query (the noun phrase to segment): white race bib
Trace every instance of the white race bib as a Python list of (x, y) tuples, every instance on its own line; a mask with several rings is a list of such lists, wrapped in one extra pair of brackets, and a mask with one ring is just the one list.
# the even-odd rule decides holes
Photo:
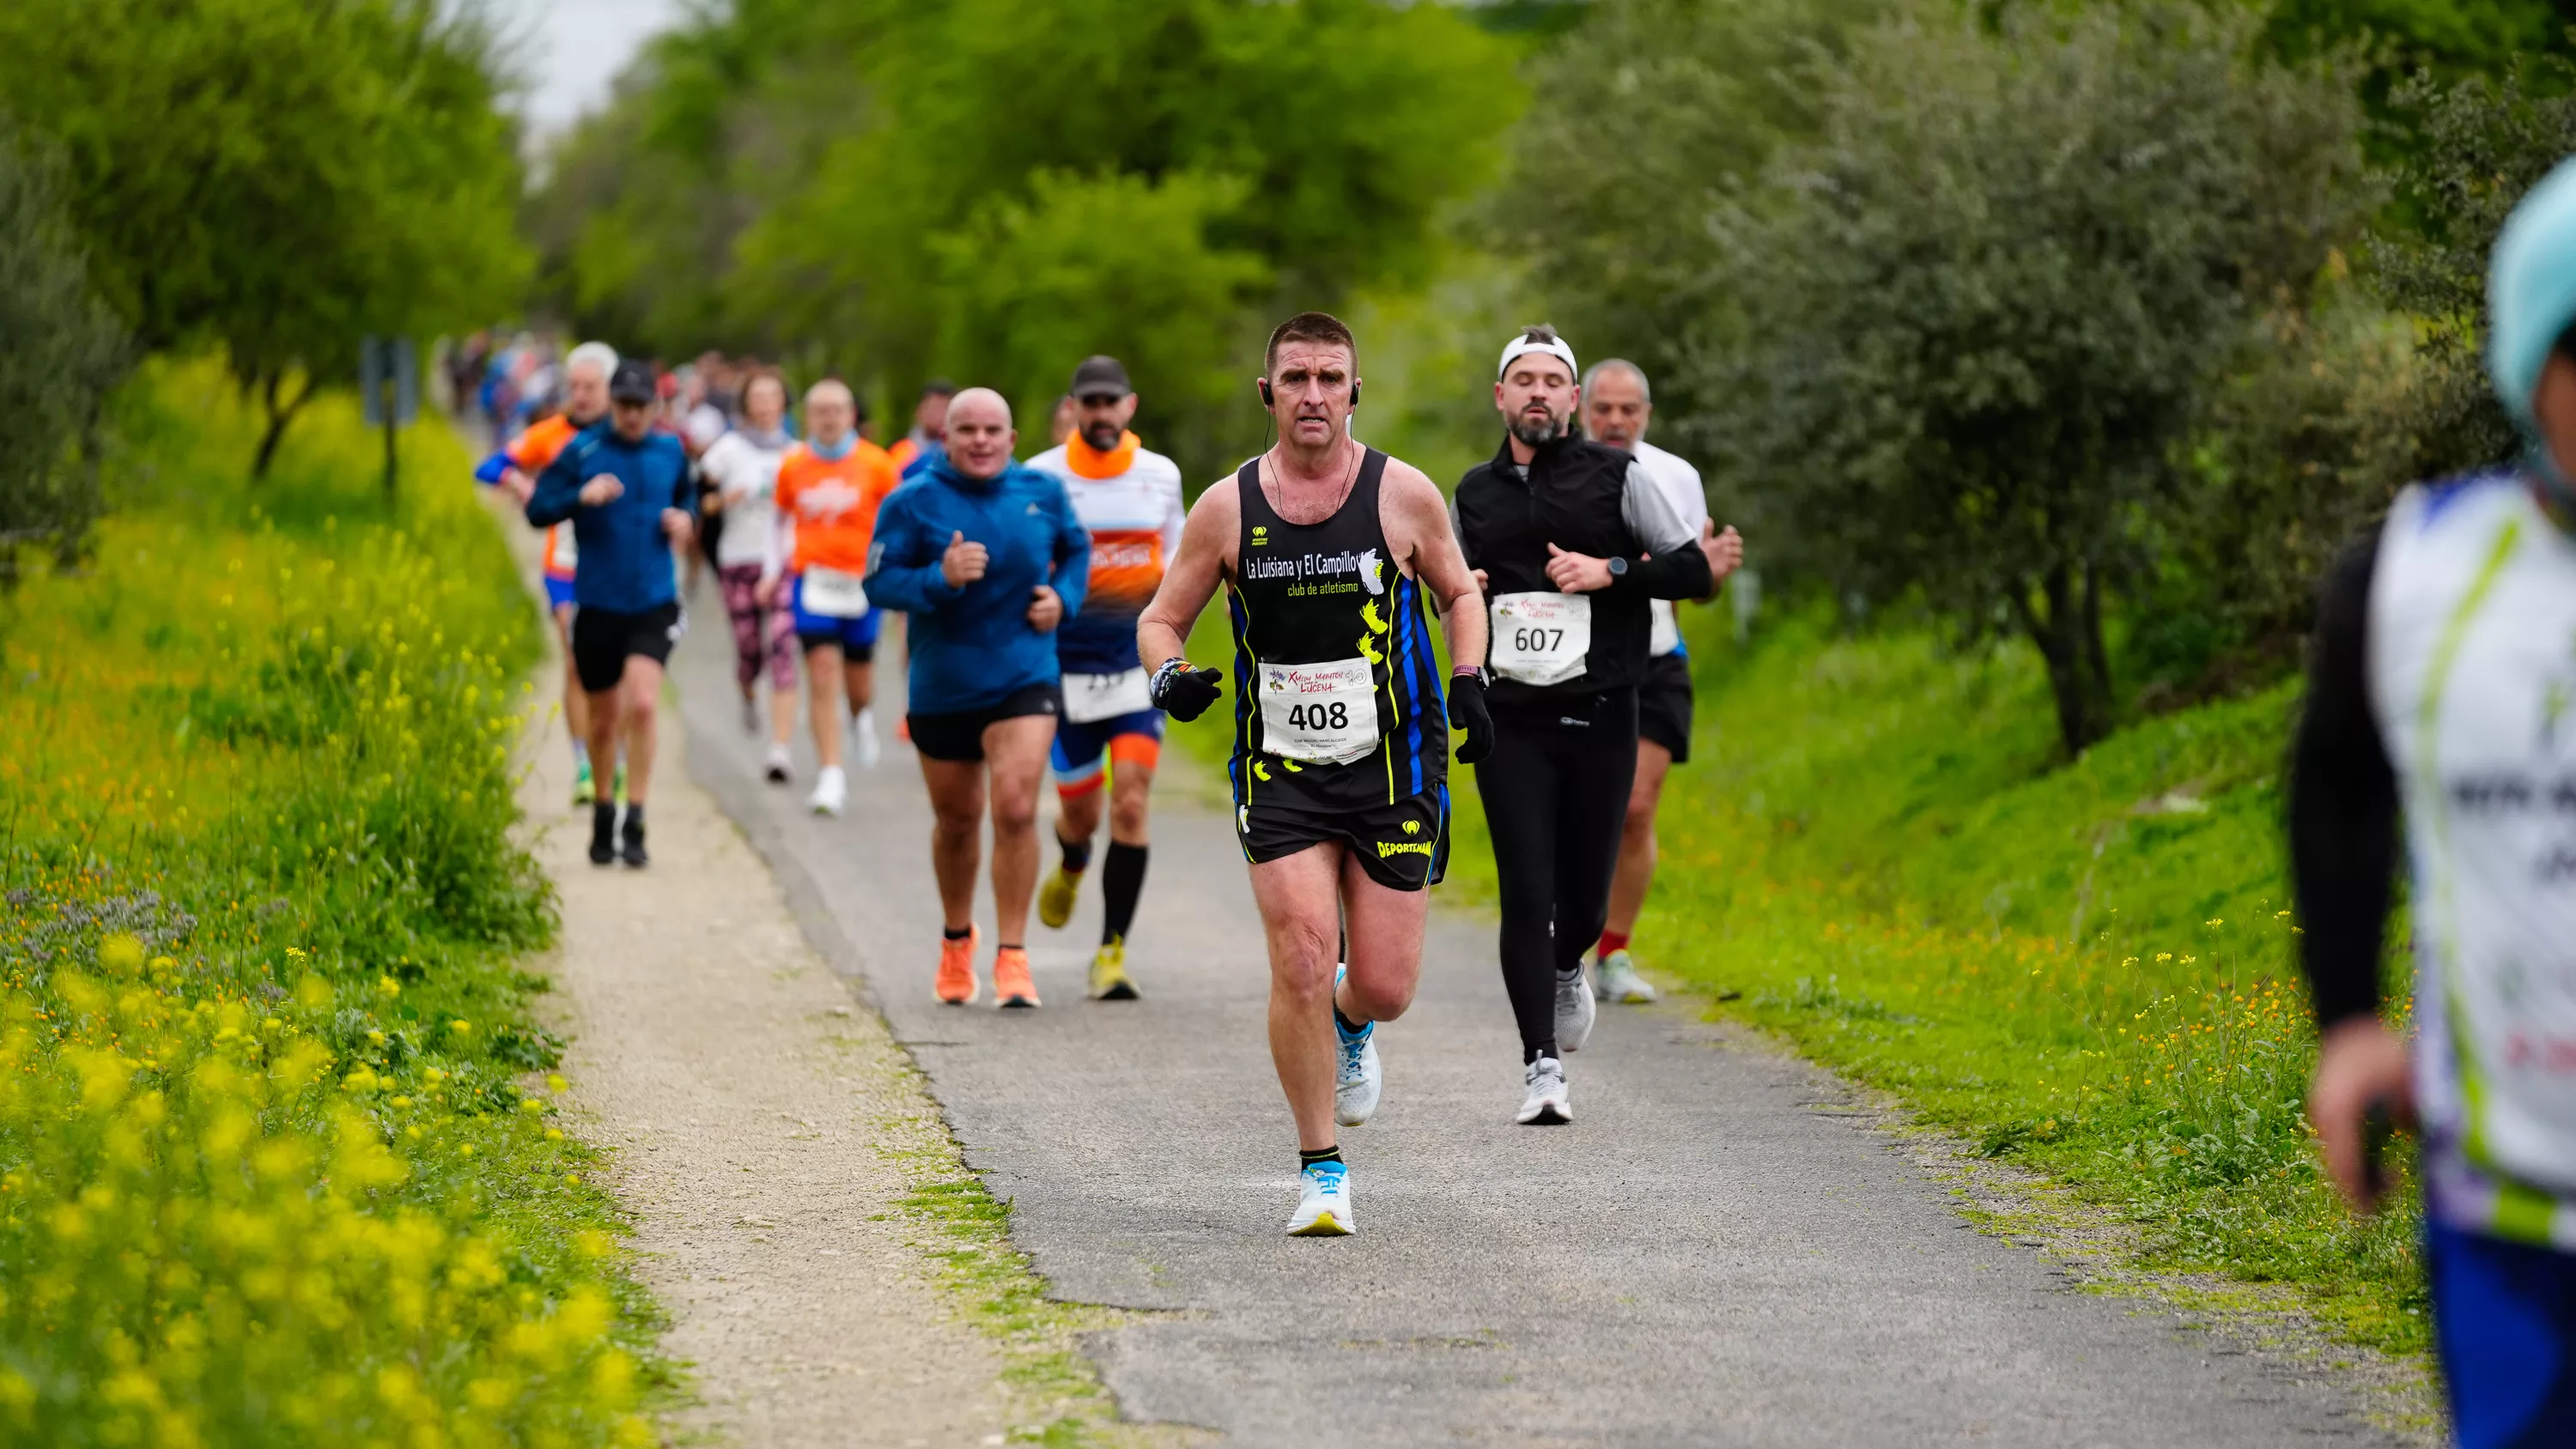
[(1149, 675), (1142, 667), (1114, 674), (1065, 673), (1062, 680), (1063, 718), (1070, 723), (1091, 723), (1152, 709)]
[(1529, 592), (1500, 595), (1492, 601), (1489, 661), (1496, 675), (1538, 687), (1555, 684), (1582, 675), (1591, 642), (1591, 601), (1587, 596), (1556, 593)]
[(1380, 740), (1372, 669), (1365, 657), (1338, 661), (1290, 665), (1261, 663), (1259, 686), (1265, 751), (1284, 758), (1324, 764), (1348, 763), (1372, 753)]
[(805, 612), (822, 617), (849, 619), (865, 616), (871, 610), (861, 576), (817, 565), (807, 567), (802, 576), (798, 601)]
[(1674, 653), (1680, 646), (1681, 641), (1674, 602), (1663, 599), (1652, 599), (1651, 604), (1650, 657), (1660, 657)]

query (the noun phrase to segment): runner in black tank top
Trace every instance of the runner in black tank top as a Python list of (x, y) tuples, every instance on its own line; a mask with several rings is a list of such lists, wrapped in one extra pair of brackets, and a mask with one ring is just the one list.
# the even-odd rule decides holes
[[(1381, 1080), (1373, 1029), (1409, 1007), (1418, 978), (1429, 883), (1439, 878), (1446, 854), (1448, 727), (1466, 730), (1458, 756), (1473, 764), (1493, 743), (1484, 699), (1485, 615), (1438, 490), (1420, 471), (1353, 441), (1347, 425), (1359, 393), (1354, 340), (1338, 320), (1310, 312), (1274, 331), (1258, 389), (1281, 433), (1277, 447), (1209, 488), (1189, 513), (1180, 545), (1138, 627), (1139, 656), (1152, 671), (1151, 700), (1178, 720), (1192, 720), (1219, 701), (1225, 670), (1194, 668), (1184, 656), (1186, 635), (1221, 585), (1229, 591), (1238, 693), (1229, 778), (1272, 969), (1268, 1038), (1299, 1136), (1302, 1196), (1289, 1233), (1324, 1237), (1352, 1232), (1350, 1180), (1335, 1129), (1364, 1123), (1377, 1106)], [(1438, 610), (1458, 672), (1444, 697), (1425, 617), (1425, 594)], [(1347, 963), (1335, 958), (1347, 927)]]
[[(1421, 602), (1421, 584), (1392, 565), (1378, 503), (1387, 455), (1367, 449), (1345, 504), (1318, 525), (1290, 524), (1273, 510), (1261, 486), (1257, 459), (1236, 475), (1241, 512), (1237, 571), (1228, 588), (1239, 690), (1229, 778), (1247, 857), (1259, 863), (1313, 843), (1318, 834), (1277, 818), (1329, 814), (1358, 829), (1364, 867), (1389, 887), (1409, 890), (1440, 879), (1445, 850), (1447, 742), (1437, 668)], [(1289, 827), (1254, 829), (1255, 820)]]

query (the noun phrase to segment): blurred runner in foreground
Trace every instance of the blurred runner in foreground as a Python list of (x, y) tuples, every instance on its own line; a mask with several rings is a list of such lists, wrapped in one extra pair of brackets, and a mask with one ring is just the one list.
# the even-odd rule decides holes
[[(2564, 163), (2524, 199), (2501, 234), (2491, 263), (2489, 365), (2496, 392), (2529, 444), (2518, 468), (2402, 491), (2382, 525), (2333, 568), (2322, 597), (2290, 788), (2291, 855), (2321, 1042), (2309, 1107), (2330, 1177), (2359, 1209), (2374, 1210), (2386, 1187), (2377, 1158), (2390, 1123), (2421, 1122), (2427, 1260), (2437, 1343), (2458, 1441), (2465, 1449), (2576, 1444), (2576, 717), (2576, 338), (2576, 163)], [(2413, 1052), (2380, 1017), (2382, 953), (2401, 823), (2411, 873), (2417, 1029)]]

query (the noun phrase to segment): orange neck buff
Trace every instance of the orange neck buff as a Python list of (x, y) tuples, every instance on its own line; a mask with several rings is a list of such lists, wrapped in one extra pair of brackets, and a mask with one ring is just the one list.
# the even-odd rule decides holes
[(1122, 431), (1118, 445), (1107, 453), (1091, 448), (1078, 429), (1066, 438), (1067, 464), (1076, 475), (1086, 479), (1099, 480), (1121, 476), (1131, 468), (1140, 444), (1139, 438), (1131, 431)]

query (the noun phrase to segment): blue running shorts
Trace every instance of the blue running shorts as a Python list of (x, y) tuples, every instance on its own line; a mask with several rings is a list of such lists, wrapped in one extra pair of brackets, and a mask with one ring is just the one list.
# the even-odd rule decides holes
[(846, 663), (872, 662), (873, 647), (879, 636), (883, 610), (874, 608), (856, 617), (846, 618), (808, 613), (803, 605), (803, 581), (801, 577), (796, 582), (792, 603), (794, 628), (800, 647), (810, 649), (825, 645), (839, 645)]
[(1116, 761), (1134, 760), (1150, 769), (1158, 763), (1160, 743), (1164, 737), (1165, 717), (1160, 710), (1150, 709), (1083, 723), (1060, 720), (1051, 752), (1051, 765), (1061, 793), (1079, 793), (1079, 787), (1099, 781), (1105, 755)]
[(2438, 1348), (2459, 1449), (2529, 1449), (2576, 1444), (2576, 1254), (2509, 1242), (2428, 1221), (2426, 1255)]

